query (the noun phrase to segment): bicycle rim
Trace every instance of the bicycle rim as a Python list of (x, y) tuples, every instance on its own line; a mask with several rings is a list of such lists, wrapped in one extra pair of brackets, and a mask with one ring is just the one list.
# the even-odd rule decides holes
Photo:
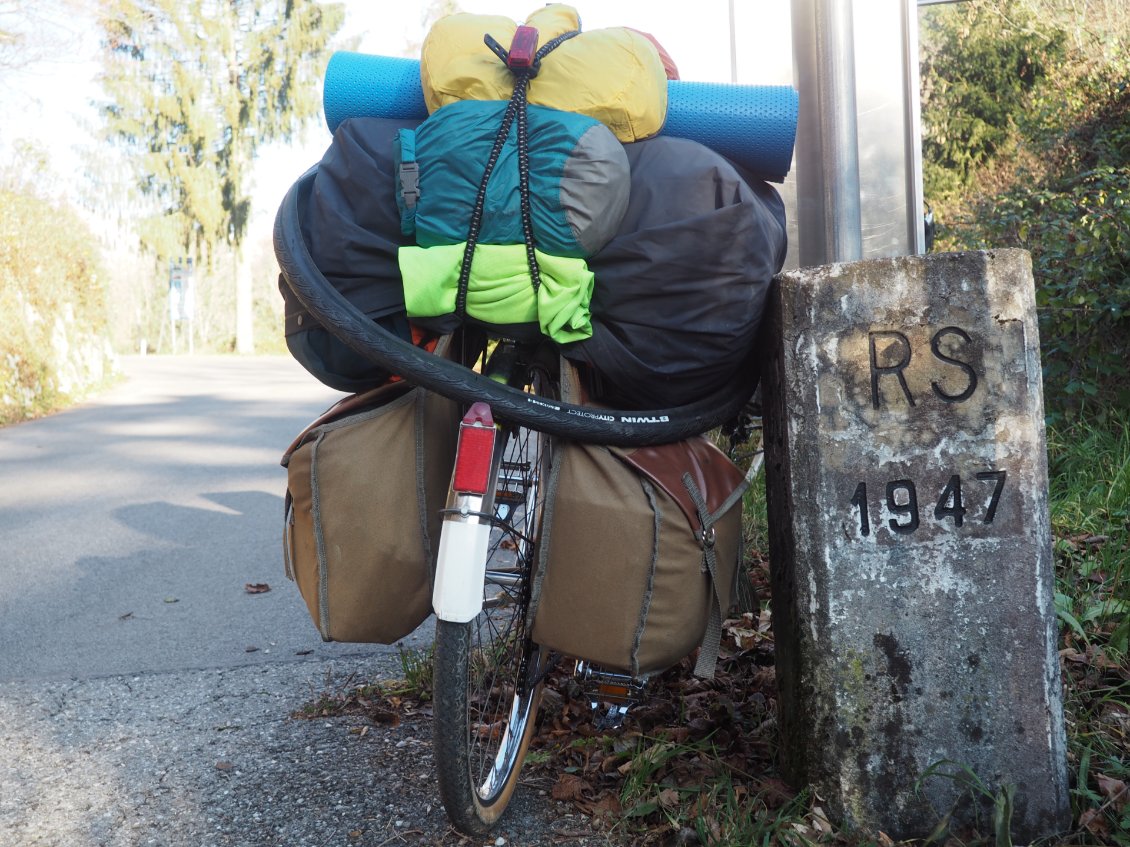
[(433, 734), (440, 793), (449, 816), (457, 828), (469, 834), (483, 835), (498, 820), (512, 795), (535, 724), (546, 655), (529, 639), (529, 588), (548, 472), (549, 436), (520, 427), (504, 433), (507, 443), (496, 483), (494, 521), (488, 555), (483, 612), (466, 624), (437, 621), (436, 637)]

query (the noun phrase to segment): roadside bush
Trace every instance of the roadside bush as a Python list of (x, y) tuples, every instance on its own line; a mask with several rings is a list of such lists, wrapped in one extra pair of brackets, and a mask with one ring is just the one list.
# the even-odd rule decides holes
[(959, 11), (931, 8), (921, 15), (923, 55), (921, 71), (922, 91), (924, 185), (928, 197), (967, 189), (979, 169), (1015, 144), (1017, 122), (1028, 105), (1029, 94), (1063, 58), (1066, 33), (1041, 21), (1018, 0), (999, 2), (971, 0)]
[[(1041, 336), (1048, 418), (1054, 423), (1084, 418), (1099, 422), (1119, 415), (1130, 403), (1130, 380), (1125, 363), (1130, 357), (1130, 83), (1130, 26), (1094, 30), (1086, 19), (1075, 23), (1051, 2), (1035, 19), (1004, 11), (998, 17), (1019, 26), (998, 33), (1003, 55), (992, 80), (961, 69), (980, 55), (981, 40), (995, 37), (985, 29), (987, 3), (971, 2), (968, 9), (940, 14), (924, 32), (930, 71), (944, 78), (924, 82), (924, 119), (928, 139), (942, 128), (966, 128), (956, 136), (942, 134), (942, 141), (970, 149), (965, 159), (930, 142), (925, 145), (927, 191), (940, 219), (938, 249), (1026, 248), (1032, 253)], [(980, 106), (1024, 54), (1015, 50), (1016, 42), (1031, 48), (1029, 83), (1005, 85), (1002, 103), (1013, 104), (1004, 112), (989, 112)], [(1007, 114), (1007, 133), (988, 136), (976, 132), (978, 115)], [(949, 112), (972, 110), (959, 118)]]
[(1075, 93), (1080, 103), (1063, 126), (1032, 133), (1047, 154), (1035, 172), (1028, 167), (1018, 169), (1016, 179), (997, 196), (983, 198), (976, 208), (976, 223), (960, 236), (970, 246), (1019, 246), (1031, 251), (1037, 288), (1046, 395), (1052, 421), (1086, 416), (1101, 419), (1130, 405), (1130, 377), (1125, 366), (1130, 356), (1130, 88), (1109, 67), (1103, 74), (1079, 80)]
[(105, 297), (96, 246), (87, 226), (72, 210), (47, 201), (19, 188), (0, 187), (0, 312), (6, 319), (5, 331), (0, 336), (0, 424), (42, 414), (82, 395), (109, 377), (114, 365), (106, 334)]

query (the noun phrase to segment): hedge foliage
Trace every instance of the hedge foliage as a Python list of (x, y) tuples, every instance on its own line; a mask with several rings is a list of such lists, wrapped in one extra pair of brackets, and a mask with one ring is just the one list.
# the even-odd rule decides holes
[(104, 287), (97, 245), (86, 224), (70, 208), (45, 200), (30, 190), (9, 186), (0, 188), (0, 314), (5, 316), (5, 330), (0, 335), (0, 423), (22, 419), (59, 407), (102, 380), (107, 375), (106, 312)]
[(961, 13), (925, 14), (922, 21), (923, 153), (924, 182), (930, 195), (966, 190), (980, 168), (1009, 149), (1031, 93), (1064, 58), (1066, 34), (1047, 25), (1021, 7), (1002, 17), (996, 4), (973, 2)]
[[(993, 3), (976, 0), (933, 13), (923, 31), (928, 73), (953, 79), (924, 78), (925, 173), (927, 196), (939, 214), (941, 249), (1026, 248), (1033, 256), (1044, 366), (1046, 404), (1051, 421), (1120, 415), (1130, 406), (1130, 85), (1130, 27), (1070, 18), (1053, 1), (1015, 0)], [(976, 72), (962, 68), (991, 54), (996, 44), (1002, 61), (982, 65)], [(986, 98), (1000, 92), (999, 102), (988, 105)]]

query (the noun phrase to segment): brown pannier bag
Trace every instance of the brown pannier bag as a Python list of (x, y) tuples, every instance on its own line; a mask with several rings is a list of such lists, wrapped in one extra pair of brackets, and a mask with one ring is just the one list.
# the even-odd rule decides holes
[(459, 407), (454, 401), (404, 383), (394, 383), (343, 400), (303, 432), (282, 458), (288, 473), (283, 553), (288, 576), (296, 582), (315, 624), (325, 640), (390, 644), (410, 634), (431, 613), (431, 592), (441, 519), (454, 462)]
[(722, 616), (730, 609), (742, 554), (742, 496), (748, 484), (740, 470), (706, 438), (698, 437), (672, 444), (634, 449), (559, 442), (552, 462), (538, 564), (531, 599), (534, 642), (609, 669), (640, 676), (662, 671), (702, 646), (694, 673), (711, 677), (720, 641)]

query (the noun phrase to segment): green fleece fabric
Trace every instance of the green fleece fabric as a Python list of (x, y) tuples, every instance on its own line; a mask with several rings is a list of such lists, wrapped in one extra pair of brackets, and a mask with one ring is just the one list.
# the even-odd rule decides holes
[[(543, 334), (562, 344), (583, 340), (592, 336), (590, 305), (595, 277), (583, 259), (554, 256), (535, 250), (542, 282), (535, 296), (530, 277), (525, 246), (521, 244), (477, 244), (472, 263), (466, 305), (467, 314), (483, 322), (498, 324), (538, 323)], [(399, 264), (404, 284), (405, 301), (409, 317), (434, 317), (454, 313), (465, 243), (427, 247), (406, 246), (399, 249)]]

